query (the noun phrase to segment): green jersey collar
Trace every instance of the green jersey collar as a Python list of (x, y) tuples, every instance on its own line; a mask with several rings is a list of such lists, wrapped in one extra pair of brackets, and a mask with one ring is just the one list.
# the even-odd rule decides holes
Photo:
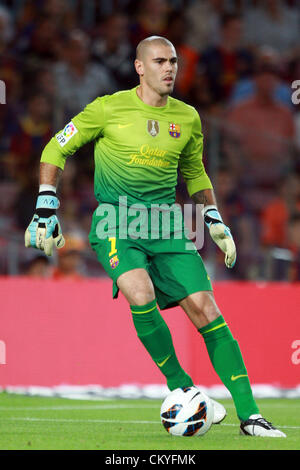
[(147, 110), (167, 110), (169, 107), (169, 98), (168, 96), (167, 104), (163, 106), (152, 106), (147, 104), (141, 100), (137, 94), (137, 88), (141, 85), (138, 85), (131, 90), (132, 92), (133, 97), (136, 103), (144, 109)]

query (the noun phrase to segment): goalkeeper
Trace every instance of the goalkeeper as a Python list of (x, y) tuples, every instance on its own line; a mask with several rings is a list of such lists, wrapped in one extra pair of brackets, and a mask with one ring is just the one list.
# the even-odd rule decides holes
[[(194, 108), (169, 96), (173, 90), (177, 69), (177, 56), (173, 45), (165, 38), (153, 36), (144, 40), (138, 45), (135, 66), (141, 84), (133, 89), (98, 98), (88, 105), (51, 139), (42, 153), (40, 169), (40, 190), (34, 216), (25, 234), (25, 244), (44, 250), (47, 255), (51, 255), (54, 247), (63, 247), (64, 241), (56, 211), (59, 206), (56, 188), (67, 158), (87, 142), (95, 141), (95, 195), (99, 205), (93, 215), (89, 240), (100, 262), (113, 281), (113, 297), (117, 297), (119, 289), (128, 301), (137, 335), (166, 379), (169, 389), (193, 386), (192, 380), (180, 365), (175, 352), (170, 332), (156, 305), (162, 309), (180, 305), (204, 339), (213, 367), (232, 396), (240, 422), (241, 434), (275, 437), (286, 436), (261, 417), (253, 396), (247, 373), (240, 350), (215, 302), (210, 281), (196, 247), (192, 250), (186, 248), (186, 238), (175, 236), (177, 228), (172, 218), (171, 237), (162, 237), (162, 213), (158, 215), (160, 223), (157, 236), (151, 238), (143, 233), (140, 238), (120, 236), (124, 227), (119, 200), (126, 201), (127, 224), (133, 221), (130, 205), (142, 204), (146, 216), (154, 205), (172, 205), (175, 201), (178, 167), (183, 175), (189, 193), (195, 203), (203, 205), (204, 220), (213, 239), (224, 253), (226, 267), (232, 268), (236, 260), (236, 248), (229, 228), (225, 226), (219, 213), (213, 189), (202, 162), (203, 139), (199, 115)], [(99, 235), (105, 219), (104, 208), (115, 208), (114, 230), (103, 237)], [(219, 422), (226, 414), (221, 411), (214, 421)]]

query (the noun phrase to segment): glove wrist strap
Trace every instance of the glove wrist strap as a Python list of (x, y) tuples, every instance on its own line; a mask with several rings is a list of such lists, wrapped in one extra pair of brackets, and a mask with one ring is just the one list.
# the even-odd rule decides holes
[(205, 215), (207, 211), (213, 210), (218, 211), (218, 209), (216, 205), (207, 205), (202, 209), (202, 213), (203, 217)]
[(205, 223), (209, 228), (211, 224), (218, 223), (223, 223), (223, 222), (222, 218), (216, 206), (214, 205), (209, 205), (204, 208), (202, 212), (204, 219)]
[(54, 191), (41, 191), (38, 196), (36, 205), (36, 209), (40, 210), (41, 209), (48, 209), (54, 211), (59, 208), (59, 201)]

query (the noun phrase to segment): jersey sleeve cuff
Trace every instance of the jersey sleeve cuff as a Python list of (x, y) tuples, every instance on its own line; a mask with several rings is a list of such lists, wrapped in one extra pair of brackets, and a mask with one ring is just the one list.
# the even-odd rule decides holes
[(56, 143), (55, 143), (53, 137), (48, 144), (45, 147), (42, 153), (40, 161), (44, 163), (49, 163), (54, 165), (58, 167), (63, 170), (66, 162), (66, 157), (62, 155), (57, 147)]
[(194, 179), (188, 180), (186, 181), (187, 189), (188, 193), (190, 197), (197, 192), (206, 189), (212, 189), (213, 187), (209, 177), (206, 174), (201, 176)]

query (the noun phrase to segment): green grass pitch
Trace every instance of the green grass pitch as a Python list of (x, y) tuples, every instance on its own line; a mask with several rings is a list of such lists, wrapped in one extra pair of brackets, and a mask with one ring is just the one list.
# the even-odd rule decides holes
[(54, 449), (63, 450), (142, 450), (233, 450), (287, 450), (300, 449), (300, 400), (276, 399), (257, 400), (263, 416), (288, 434), (286, 439), (265, 438), (240, 436), (238, 423), (232, 400), (222, 400), (229, 414), (221, 425), (213, 425), (208, 433), (201, 437), (178, 437), (170, 436), (161, 425), (159, 416), (161, 400), (113, 400), (87, 401), (52, 398), (30, 397), (0, 393), (0, 450), (21, 450), (25, 449), (38, 450)]

